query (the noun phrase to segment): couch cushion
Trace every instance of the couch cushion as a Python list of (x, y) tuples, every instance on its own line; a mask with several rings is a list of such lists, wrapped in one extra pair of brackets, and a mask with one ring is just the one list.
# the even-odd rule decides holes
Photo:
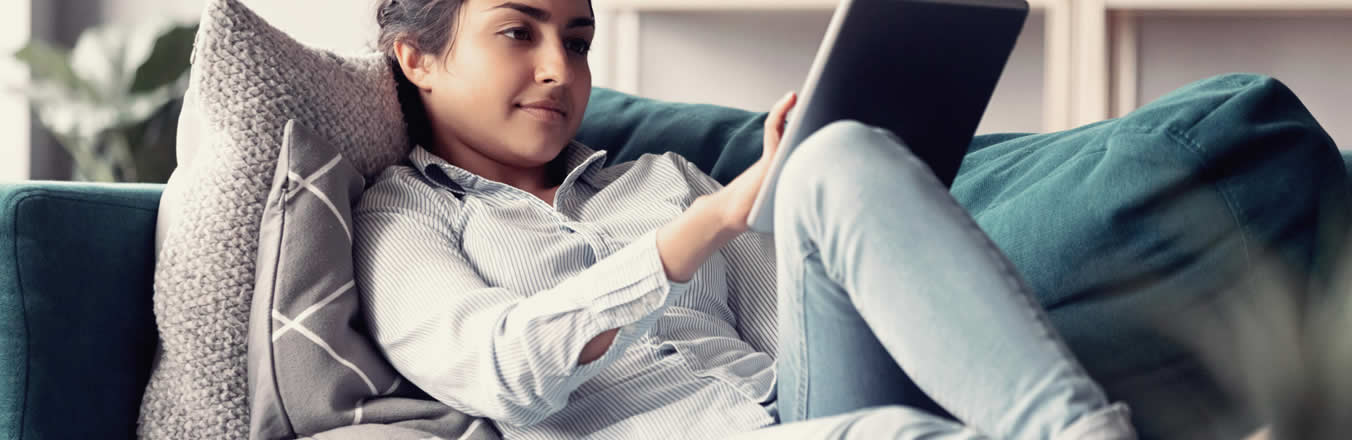
[[(1228, 436), (1252, 425), (1194, 354), (1163, 329), (1188, 318), (1192, 305), (1242, 293), (1243, 275), (1270, 260), (1303, 276), (1319, 275), (1323, 224), (1346, 225), (1347, 176), (1332, 141), (1294, 95), (1275, 79), (1253, 75), (1226, 75), (1197, 82), (1150, 103), (1128, 116), (1058, 133), (986, 135), (974, 139), (951, 192), (1015, 264), (1083, 364), (1114, 398), (1130, 403), (1143, 438), (1190, 438)], [(760, 152), (763, 114), (688, 104), (657, 102), (601, 89), (593, 93), (580, 141), (619, 152), (614, 160), (627, 160), (645, 152), (677, 151), (725, 183), (753, 162)], [(1303, 284), (1290, 289), (1301, 295)]]
[(161, 185), (105, 185), (38, 182), (0, 185), (0, 439), (133, 438), (141, 393), (148, 377), (156, 336), (151, 308), (151, 277), (153, 262), (153, 227)]
[(1347, 177), (1334, 143), (1290, 90), (1273, 78), (1236, 74), (1191, 83), (1121, 118), (1058, 133), (1021, 137), (973, 152), (966, 160), (953, 191), (1024, 275), (1083, 364), (1114, 396), (1129, 401), (1144, 437), (1192, 438), (1229, 435), (1228, 429), (1243, 429), (1211, 378), (1238, 373), (1235, 364), (1219, 375), (1203, 371), (1199, 356), (1218, 355), (1217, 341), (1211, 341), (1212, 353), (1197, 353), (1184, 348), (1189, 336), (1168, 330), (1199, 319), (1218, 302), (1256, 293), (1251, 275), (1273, 267), (1295, 274), (1287, 292), (1303, 303), (1307, 277), (1325, 277), (1318, 255), (1329, 236), (1321, 225), (1346, 225)]
[(759, 158), (766, 114), (704, 104), (691, 104), (657, 101), (603, 88), (594, 88), (580, 129), (575, 139), (591, 148), (608, 150), (607, 165), (631, 161), (646, 153), (659, 154), (670, 151), (681, 154), (724, 185)]

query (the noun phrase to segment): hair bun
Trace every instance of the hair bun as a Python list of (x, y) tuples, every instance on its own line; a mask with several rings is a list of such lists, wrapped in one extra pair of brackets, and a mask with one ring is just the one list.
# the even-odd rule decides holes
[(379, 8), (377, 12), (377, 22), (378, 26), (383, 27), (389, 23), (392, 15), (396, 14), (399, 0), (384, 0)]

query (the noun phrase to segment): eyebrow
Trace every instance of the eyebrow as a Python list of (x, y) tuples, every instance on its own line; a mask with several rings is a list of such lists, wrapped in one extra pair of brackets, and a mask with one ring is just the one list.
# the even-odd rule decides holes
[[(510, 9), (515, 10), (536, 20), (546, 22), (551, 18), (551, 13), (542, 9), (520, 3), (512, 2), (507, 2), (489, 9), (489, 10), (502, 9)], [(589, 17), (576, 17), (569, 21), (565, 28), (569, 29), (579, 27), (594, 27), (595, 23), (594, 19)]]

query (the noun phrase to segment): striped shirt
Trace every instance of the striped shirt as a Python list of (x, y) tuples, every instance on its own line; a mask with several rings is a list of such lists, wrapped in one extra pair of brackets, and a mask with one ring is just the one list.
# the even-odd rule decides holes
[[(769, 236), (747, 232), (707, 260), (688, 283), (668, 281), (658, 255), (654, 231), (682, 213), (698, 196), (715, 192), (720, 185), (678, 154), (651, 155), (605, 168), (605, 154), (573, 141), (552, 165), (567, 172), (551, 206), (528, 192), (478, 176), (450, 164), (419, 146), (404, 163), (385, 170), (364, 194), (354, 213), (357, 279), (371, 334), (397, 370), (431, 396), (464, 413), (492, 419), (506, 438), (538, 439), (587, 438), (715, 438), (775, 423), (768, 406), (775, 400), (773, 321), (762, 320), (754, 327), (738, 326), (738, 313), (775, 313), (737, 301), (737, 295), (773, 295), (775, 283), (773, 242)], [(583, 346), (599, 333), (620, 328), (611, 348), (595, 362), (577, 365)]]

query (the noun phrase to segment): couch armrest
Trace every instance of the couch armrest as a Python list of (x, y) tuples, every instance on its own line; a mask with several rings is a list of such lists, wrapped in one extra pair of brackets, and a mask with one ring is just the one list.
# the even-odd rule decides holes
[(0, 438), (23, 439), (93, 438), (133, 438), (141, 397), (149, 375), (156, 337), (152, 304), (153, 242), (156, 214), (163, 185), (28, 182), (0, 184)]

